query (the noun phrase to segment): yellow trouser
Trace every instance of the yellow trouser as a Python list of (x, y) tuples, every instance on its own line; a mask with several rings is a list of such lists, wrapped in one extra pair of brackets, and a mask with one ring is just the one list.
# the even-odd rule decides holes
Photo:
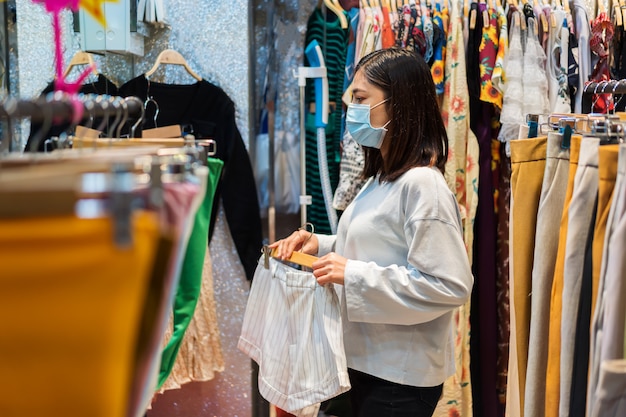
[(512, 314), (516, 314), (514, 324), (511, 329), (516, 343), (516, 356), (509, 359), (517, 361), (519, 376), (518, 381), (508, 382), (518, 385), (520, 404), (520, 416), (524, 408), (524, 396), (530, 320), (530, 304), (531, 278), (535, 240), (536, 220), (546, 161), (547, 137), (524, 139), (511, 141), (511, 221), (510, 226), (512, 230), (510, 241), (512, 257), (511, 262), (512, 297), (514, 297)]
[(135, 214), (132, 222), (132, 245), (127, 248), (116, 247), (112, 219), (78, 219), (72, 216), (48, 218), (0, 220), (0, 374), (0, 414), (4, 417), (81, 416), (100, 417), (125, 417), (134, 363), (138, 329), (152, 268), (159, 232), (154, 213), (143, 212)]

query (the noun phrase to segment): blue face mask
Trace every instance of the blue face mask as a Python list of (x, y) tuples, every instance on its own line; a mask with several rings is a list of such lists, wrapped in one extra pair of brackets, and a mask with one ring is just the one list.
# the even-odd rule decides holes
[(386, 126), (391, 122), (389, 121), (383, 126), (378, 128), (372, 127), (370, 121), (370, 111), (389, 100), (386, 99), (373, 106), (366, 104), (349, 104), (346, 114), (346, 128), (355, 141), (361, 145), (380, 149), (386, 132), (387, 132)]

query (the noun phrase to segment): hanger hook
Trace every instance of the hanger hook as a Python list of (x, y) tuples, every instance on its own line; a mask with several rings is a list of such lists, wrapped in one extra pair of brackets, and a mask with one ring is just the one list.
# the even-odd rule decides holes
[(139, 100), (139, 99), (135, 97), (131, 97), (130, 99), (137, 101), (138, 106), (140, 109), (140, 115), (137, 119), (135, 123), (131, 126), (130, 137), (131, 138), (135, 138), (135, 132), (139, 125), (143, 122), (145, 114), (145, 109), (143, 105)]
[(87, 112), (89, 116), (85, 125), (85, 127), (91, 129), (93, 128), (94, 118), (94, 109), (95, 107), (93, 95), (89, 94), (87, 95), (83, 95), (82, 99), (84, 104), (84, 107)]
[(102, 98), (102, 96), (98, 96), (95, 100), (95, 102), (100, 104), (103, 111), (103, 115), (102, 120), (100, 124), (96, 129), (100, 132), (102, 132), (105, 126), (107, 125), (109, 116), (109, 101), (105, 99)]
[(5, 111), (7, 116), (3, 127), (3, 131), (2, 140), (0, 143), (0, 154), (4, 155), (10, 151), (9, 143), (11, 139), (12, 124), (11, 122), (14, 114), (17, 109), (17, 100), (13, 97), (8, 97), (3, 101), (2, 106)]
[(126, 123), (128, 119), (129, 116), (128, 111), (128, 106), (125, 99), (121, 98), (120, 99), (119, 103), (122, 109), (122, 114), (123, 116), (117, 127), (115, 135), (115, 138), (120, 139), (121, 137), (121, 132), (122, 128)]
[(111, 96), (108, 100), (110, 105), (112, 106), (115, 112), (115, 117), (113, 122), (110, 126), (107, 134), (109, 138), (113, 138), (117, 127), (119, 124), (122, 117), (122, 109), (120, 103), (120, 98)]
[[(613, 107), (613, 113), (611, 114), (615, 114), (618, 104), (620, 103), (623, 98), (624, 95), (623, 94), (619, 94), (619, 98), (616, 103), (615, 101)], [(621, 80), (618, 80), (613, 87), (611, 94), (612, 94), (614, 101), (617, 88), (620, 84)]]
[(152, 103), (155, 107), (155, 113), (153, 117), (154, 128), (158, 127), (157, 124), (157, 119), (160, 109), (158, 104), (155, 99), (151, 96), (145, 100), (144, 105), (144, 110), (147, 110), (148, 106), (148, 104)]
[[(52, 120), (53, 116), (52, 111), (52, 106), (47, 105), (51, 102), (50, 99), (53, 96), (49, 93), (44, 100), (44, 104), (41, 100), (36, 100), (32, 102), (42, 111), (43, 117), (43, 123), (41, 127), (35, 134), (32, 139), (28, 152), (35, 152), (39, 149), (39, 144), (46, 136), (52, 125)], [(32, 127), (32, 117), (31, 119), (31, 129)]]
[(593, 99), (591, 108), (591, 112), (594, 112), (595, 107), (600, 98), (600, 96), (601, 95), (597, 94), (598, 87), (600, 86), (601, 81), (596, 83), (593, 93)]

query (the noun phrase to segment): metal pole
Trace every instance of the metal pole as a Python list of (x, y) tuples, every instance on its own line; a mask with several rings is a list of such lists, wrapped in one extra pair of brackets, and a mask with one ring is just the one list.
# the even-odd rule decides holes
[(301, 225), (306, 224), (307, 220), (306, 182), (306, 153), (305, 144), (306, 140), (305, 121), (305, 87), (300, 85), (300, 152), (301, 168), (301, 191), (300, 196), (301, 218)]

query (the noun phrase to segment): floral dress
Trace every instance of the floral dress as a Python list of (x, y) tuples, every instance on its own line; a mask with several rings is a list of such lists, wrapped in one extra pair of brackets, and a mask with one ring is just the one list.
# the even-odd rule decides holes
[[(448, 185), (455, 194), (460, 208), (464, 226), (464, 238), (470, 261), (472, 258), (473, 234), (473, 226), (478, 199), (478, 143), (469, 126), (469, 97), (465, 67), (465, 50), (462, 32), (463, 28), (462, 17), (459, 12), (462, 8), (462, 3), (450, 8), (451, 12), (449, 24), (445, 60), (445, 75), (442, 111), (449, 140), (449, 154), (445, 174)], [(469, 348), (470, 334), (469, 323), (470, 301), (459, 308), (455, 316), (457, 328), (455, 353), (456, 363), (456, 373), (446, 380), (442, 397), (434, 414), (437, 417), (472, 416), (472, 393), (471, 389)]]

